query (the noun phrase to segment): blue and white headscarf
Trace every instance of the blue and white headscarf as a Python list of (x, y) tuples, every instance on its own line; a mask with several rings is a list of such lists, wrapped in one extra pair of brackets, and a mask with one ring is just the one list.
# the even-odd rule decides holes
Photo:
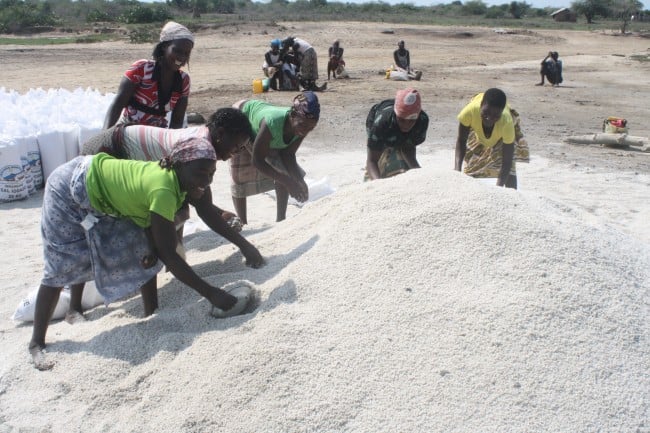
[(296, 113), (306, 118), (318, 119), (320, 115), (320, 105), (317, 97), (315, 93), (311, 91), (306, 91), (294, 97), (293, 104), (293, 108)]

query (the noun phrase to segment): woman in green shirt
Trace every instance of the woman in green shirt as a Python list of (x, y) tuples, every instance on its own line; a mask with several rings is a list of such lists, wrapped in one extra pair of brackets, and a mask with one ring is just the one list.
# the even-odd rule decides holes
[(255, 135), (253, 142), (247, 145), (246, 149), (230, 158), (232, 179), (231, 190), (235, 210), (243, 224), (247, 224), (247, 208), (246, 197), (275, 189), (277, 202), (276, 222), (285, 219), (289, 195), (302, 203), (309, 198), (308, 188), (304, 180), (305, 172), (296, 162), (296, 153), (304, 138), (316, 127), (320, 113), (320, 105), (315, 92), (307, 91), (295, 96), (292, 107), (278, 107), (261, 100), (243, 100), (234, 105), (248, 117)]
[[(248, 141), (253, 133), (248, 119), (241, 111), (229, 107), (217, 109), (210, 117), (206, 125), (180, 129), (169, 129), (143, 125), (120, 125), (105, 130), (88, 140), (83, 147), (83, 154), (88, 155), (104, 152), (121, 159), (156, 161), (172, 153), (176, 145), (189, 138), (202, 138), (211, 142), (217, 156), (217, 160), (226, 160), (238, 152)], [(214, 231), (237, 246), (245, 257), (247, 266), (258, 268), (264, 264), (264, 260), (258, 249), (237, 232), (242, 231), (238, 220), (233, 213), (221, 209), (213, 204), (211, 191), (208, 187), (200, 200), (187, 200), (176, 215), (176, 225), (180, 252), (185, 252), (182, 243), (183, 225), (190, 215), (189, 203), (195, 207), (198, 216)], [(82, 304), (83, 285), (72, 285), (71, 290), (70, 309), (65, 320), (71, 323), (84, 319)]]
[(201, 279), (176, 251), (176, 235), (174, 216), (186, 198), (197, 200), (203, 196), (211, 183), (216, 169), (216, 153), (211, 143), (203, 138), (191, 138), (178, 144), (170, 155), (159, 162), (120, 160), (104, 153), (92, 156), (80, 156), (57, 168), (49, 177), (44, 191), (41, 227), (44, 253), (44, 273), (36, 300), (33, 334), (28, 348), (37, 369), (48, 369), (53, 366), (44, 358), (45, 336), (49, 322), (63, 286), (93, 281), (107, 304), (131, 294), (139, 288), (142, 294), (145, 316), (152, 314), (158, 307), (156, 275), (162, 268), (159, 257), (173, 275), (205, 297), (215, 307), (233, 314), (240, 313), (243, 307), (237, 298)]

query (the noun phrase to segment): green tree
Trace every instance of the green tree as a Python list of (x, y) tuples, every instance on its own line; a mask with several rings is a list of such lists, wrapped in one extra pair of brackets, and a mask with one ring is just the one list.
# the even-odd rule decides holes
[(507, 15), (509, 6), (506, 4), (501, 4), (503, 5), (496, 6), (494, 5), (489, 7), (487, 11), (486, 12), (485, 17), (488, 18), (492, 19), (503, 18)]
[(209, 11), (222, 14), (231, 14), (235, 12), (236, 6), (234, 0), (210, 0)]
[(610, 10), (609, 8), (610, 4), (610, 0), (579, 0), (572, 3), (571, 8), (579, 15), (584, 15), (586, 19), (589, 24), (593, 23), (593, 19), (597, 16), (605, 17), (609, 16)]
[(166, 0), (166, 4), (171, 7), (174, 7), (180, 10), (185, 10), (185, 11), (193, 9), (192, 8), (192, 1), (190, 0)]
[(509, 5), (509, 9), (508, 10), (512, 17), (516, 19), (521, 19), (525, 15), (527, 11), (531, 6), (525, 2), (512, 1)]
[(626, 33), (629, 23), (633, 14), (637, 13), (643, 9), (643, 5), (640, 1), (636, 0), (613, 0), (610, 6), (611, 11), (612, 15), (620, 19), (621, 23), (621, 33)]
[(469, 15), (484, 15), (487, 11), (487, 5), (483, 1), (479, 0), (469, 0), (462, 6), (461, 10), (464, 14)]
[(199, 18), (202, 12), (203, 13), (204, 13), (208, 11), (208, 0), (193, 0), (192, 5), (192, 13), (193, 11), (192, 17), (195, 18)]
[(173, 16), (165, 4), (158, 4), (147, 6), (141, 4), (137, 4), (132, 6), (127, 7), (121, 17), (121, 21), (131, 24), (161, 22), (173, 18)]
[(19, 32), (27, 28), (35, 26), (43, 26), (56, 24), (57, 20), (51, 9), (51, 5), (47, 2), (27, 2), (19, 0), (2, 0), (0, 3), (0, 32), (7, 33)]

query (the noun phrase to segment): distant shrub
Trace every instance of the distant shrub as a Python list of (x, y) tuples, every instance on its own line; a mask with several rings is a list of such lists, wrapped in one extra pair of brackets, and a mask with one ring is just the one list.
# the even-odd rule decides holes
[(192, 8), (192, 1), (190, 0), (166, 0), (166, 4), (171, 7), (174, 7), (181, 10), (191, 10)]
[(454, 2), (447, 4), (442, 4), (434, 6), (434, 11), (438, 14), (444, 16), (453, 16), (460, 15), (463, 7), (462, 3), (454, 1)]
[(415, 4), (407, 3), (400, 3), (393, 6), (394, 10), (392, 11), (398, 13), (416, 13), (419, 9), (419, 7), (414, 5)]
[(494, 19), (504, 18), (508, 13), (508, 5), (502, 5), (500, 6), (493, 6), (489, 7), (485, 14), (486, 19), (487, 18)]
[(159, 30), (158, 28), (142, 26), (139, 26), (133, 30), (129, 34), (129, 38), (131, 43), (153, 43), (157, 41), (159, 37)]
[(465, 3), (461, 8), (462, 13), (468, 15), (483, 15), (487, 12), (488, 6), (480, 0), (470, 0)]
[(112, 16), (108, 13), (107, 12), (96, 9), (94, 9), (89, 12), (86, 17), (86, 21), (89, 22), (110, 22), (115, 20), (113, 16)]
[(157, 4), (150, 6), (145, 6), (141, 4), (137, 4), (127, 8), (121, 17), (120, 21), (130, 24), (161, 22), (171, 19), (173, 16), (167, 6), (162, 4)]
[[(383, 0), (367, 0), (363, 3), (335, 0), (223, 0), (165, 0), (157, 3), (135, 0), (0, 0), (0, 33), (34, 32), (48, 28), (63, 26), (78, 32), (82, 27), (88, 28), (87, 23), (110, 22), (126, 23), (128, 27), (150, 23), (155, 24), (156, 33), (162, 24), (175, 14), (189, 26), (194, 23), (201, 28), (255, 22), (263, 23), (280, 19), (284, 22), (303, 21), (359, 21), (383, 23), (431, 24), (446, 25), (514, 26), (585, 29), (609, 28), (614, 21), (623, 22), (622, 29), (631, 24), (636, 33), (648, 30), (650, 22), (639, 18), (650, 15), (650, 11), (641, 12), (642, 5), (636, 0), (573, 0), (577, 5), (590, 6), (587, 10), (578, 8), (574, 10), (579, 14), (603, 16), (604, 22), (572, 25), (565, 23), (556, 23), (548, 16), (554, 8), (534, 8), (523, 0), (503, 0), (509, 2), (496, 6), (486, 6), (487, 0), (453, 0), (448, 3), (438, 3), (427, 6), (415, 6), (413, 0), (396, 0), (405, 2), (392, 5)], [(150, 42), (155, 39), (146, 28), (131, 33), (132, 42)], [(288, 29), (278, 29), (277, 33), (290, 33), (292, 26), (288, 24)], [(639, 17), (631, 22), (632, 6)], [(599, 6), (609, 5), (606, 10)]]
[(56, 25), (58, 21), (52, 12), (49, 2), (29, 3), (19, 0), (0, 0), (0, 32), (5, 33), (11, 33), (20, 32), (31, 27)]
[(548, 17), (551, 13), (545, 9), (541, 8), (532, 8), (527, 11), (527, 16), (532, 17)]
[(109, 36), (105, 35), (97, 34), (99, 35), (91, 35), (83, 36), (75, 38), (75, 43), (93, 43), (108, 40), (111, 38)]
[(525, 2), (512, 1), (509, 6), (509, 11), (513, 18), (518, 19), (520, 19), (525, 15), (527, 11), (530, 7), (530, 5)]
[(222, 14), (234, 14), (236, 7), (234, 0), (213, 0), (208, 4), (209, 11)]

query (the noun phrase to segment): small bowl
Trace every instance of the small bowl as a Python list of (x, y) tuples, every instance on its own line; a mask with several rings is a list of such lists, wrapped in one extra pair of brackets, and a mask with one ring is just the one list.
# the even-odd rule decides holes
[(225, 311), (213, 305), (210, 314), (216, 318), (225, 318), (235, 316), (241, 314), (248, 304), (252, 297), (252, 291), (250, 287), (242, 285), (240, 285), (226, 291), (237, 298), (237, 301), (233, 307)]

